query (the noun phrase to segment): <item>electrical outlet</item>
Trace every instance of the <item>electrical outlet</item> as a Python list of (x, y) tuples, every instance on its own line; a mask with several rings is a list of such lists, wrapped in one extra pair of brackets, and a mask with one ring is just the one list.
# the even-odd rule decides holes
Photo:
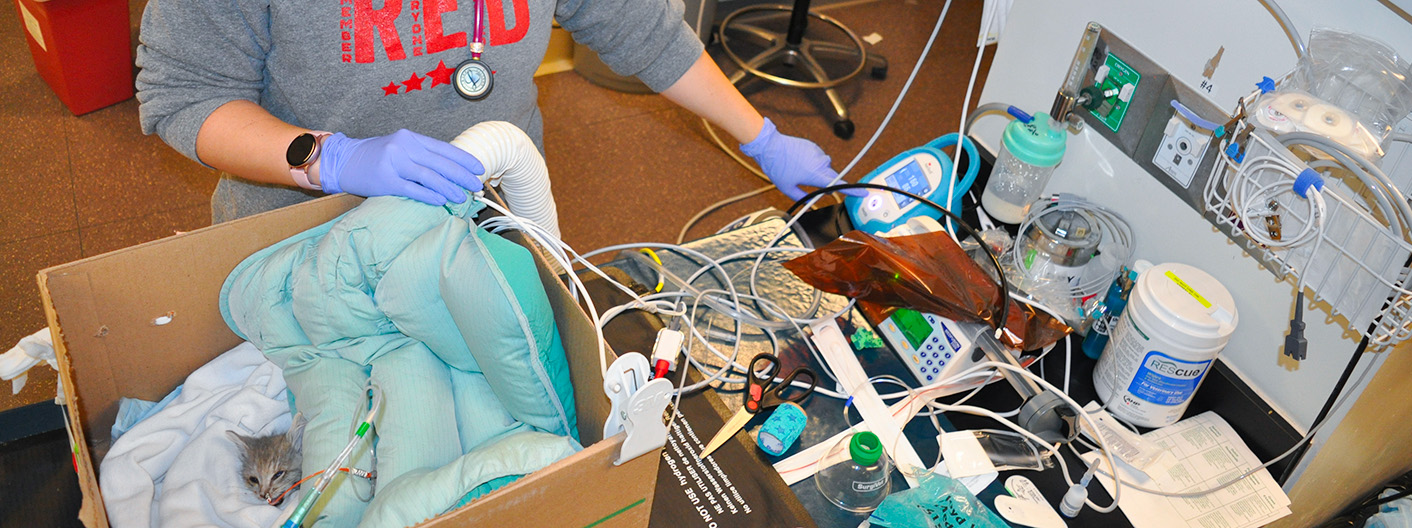
[(1210, 141), (1210, 136), (1197, 131), (1179, 115), (1174, 114), (1166, 125), (1163, 139), (1152, 159), (1154, 165), (1160, 168), (1185, 188), (1189, 188)]

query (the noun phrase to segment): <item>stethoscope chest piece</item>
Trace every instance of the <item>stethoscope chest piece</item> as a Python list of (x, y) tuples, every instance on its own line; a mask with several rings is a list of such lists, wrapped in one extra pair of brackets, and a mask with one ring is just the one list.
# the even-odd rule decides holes
[(477, 59), (469, 59), (457, 66), (452, 77), (453, 87), (458, 94), (465, 99), (474, 101), (482, 99), (489, 94), (493, 86), (493, 75), (491, 69), (483, 62)]

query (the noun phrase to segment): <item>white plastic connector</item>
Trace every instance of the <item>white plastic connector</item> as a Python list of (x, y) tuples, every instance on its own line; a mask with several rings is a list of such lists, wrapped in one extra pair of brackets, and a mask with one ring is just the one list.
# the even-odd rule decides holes
[(1110, 71), (1110, 67), (1106, 65), (1100, 65), (1095, 74), (1095, 84), (1101, 84), (1107, 77)]
[(659, 378), (676, 368), (677, 358), (681, 352), (685, 338), (682, 332), (663, 327), (658, 333), (654, 343), (652, 356), (654, 368), (654, 377)]
[(1069, 489), (1062, 498), (1059, 509), (1061, 514), (1066, 517), (1073, 518), (1077, 516), (1083, 508), (1088, 497), (1088, 492), (1087, 488), (1098, 466), (1098, 461), (1095, 460), (1093, 464), (1083, 476), (1078, 483), (1071, 485)]
[(1122, 86), (1118, 95), (1119, 100), (1126, 103), (1130, 101), (1135, 91), (1135, 85), (1129, 83)]

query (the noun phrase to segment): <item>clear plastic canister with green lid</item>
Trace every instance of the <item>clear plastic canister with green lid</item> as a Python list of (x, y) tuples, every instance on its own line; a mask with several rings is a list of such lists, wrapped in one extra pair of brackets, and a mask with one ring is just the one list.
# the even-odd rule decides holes
[(827, 461), (848, 457), (841, 462), (824, 467), (815, 476), (815, 483), (821, 494), (836, 506), (846, 511), (858, 513), (871, 511), (877, 508), (890, 492), (891, 461), (884, 452), (880, 438), (871, 432), (863, 431), (844, 436), (834, 445), (823, 459)]
[(1066, 136), (1062, 125), (1053, 121), (1047, 113), (1040, 112), (1027, 122), (1018, 119), (1008, 124), (1002, 135), (1002, 144), (994, 167), (982, 196), (982, 206), (990, 216), (1004, 223), (1017, 224), (1023, 221), (1030, 205), (1040, 196), (1057, 166), (1062, 160), (1066, 145)]

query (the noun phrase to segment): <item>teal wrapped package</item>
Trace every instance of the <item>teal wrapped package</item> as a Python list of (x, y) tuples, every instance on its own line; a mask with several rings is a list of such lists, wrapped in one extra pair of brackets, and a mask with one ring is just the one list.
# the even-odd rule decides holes
[(757, 445), (764, 451), (773, 456), (780, 456), (792, 446), (807, 425), (808, 418), (806, 413), (798, 404), (786, 402), (775, 409), (770, 416), (762, 426), (757, 436)]
[(921, 476), (919, 486), (889, 495), (870, 516), (868, 520), (872, 526), (883, 528), (1005, 528), (1009, 525), (1001, 520), (961, 483), (947, 476), (928, 472)]

